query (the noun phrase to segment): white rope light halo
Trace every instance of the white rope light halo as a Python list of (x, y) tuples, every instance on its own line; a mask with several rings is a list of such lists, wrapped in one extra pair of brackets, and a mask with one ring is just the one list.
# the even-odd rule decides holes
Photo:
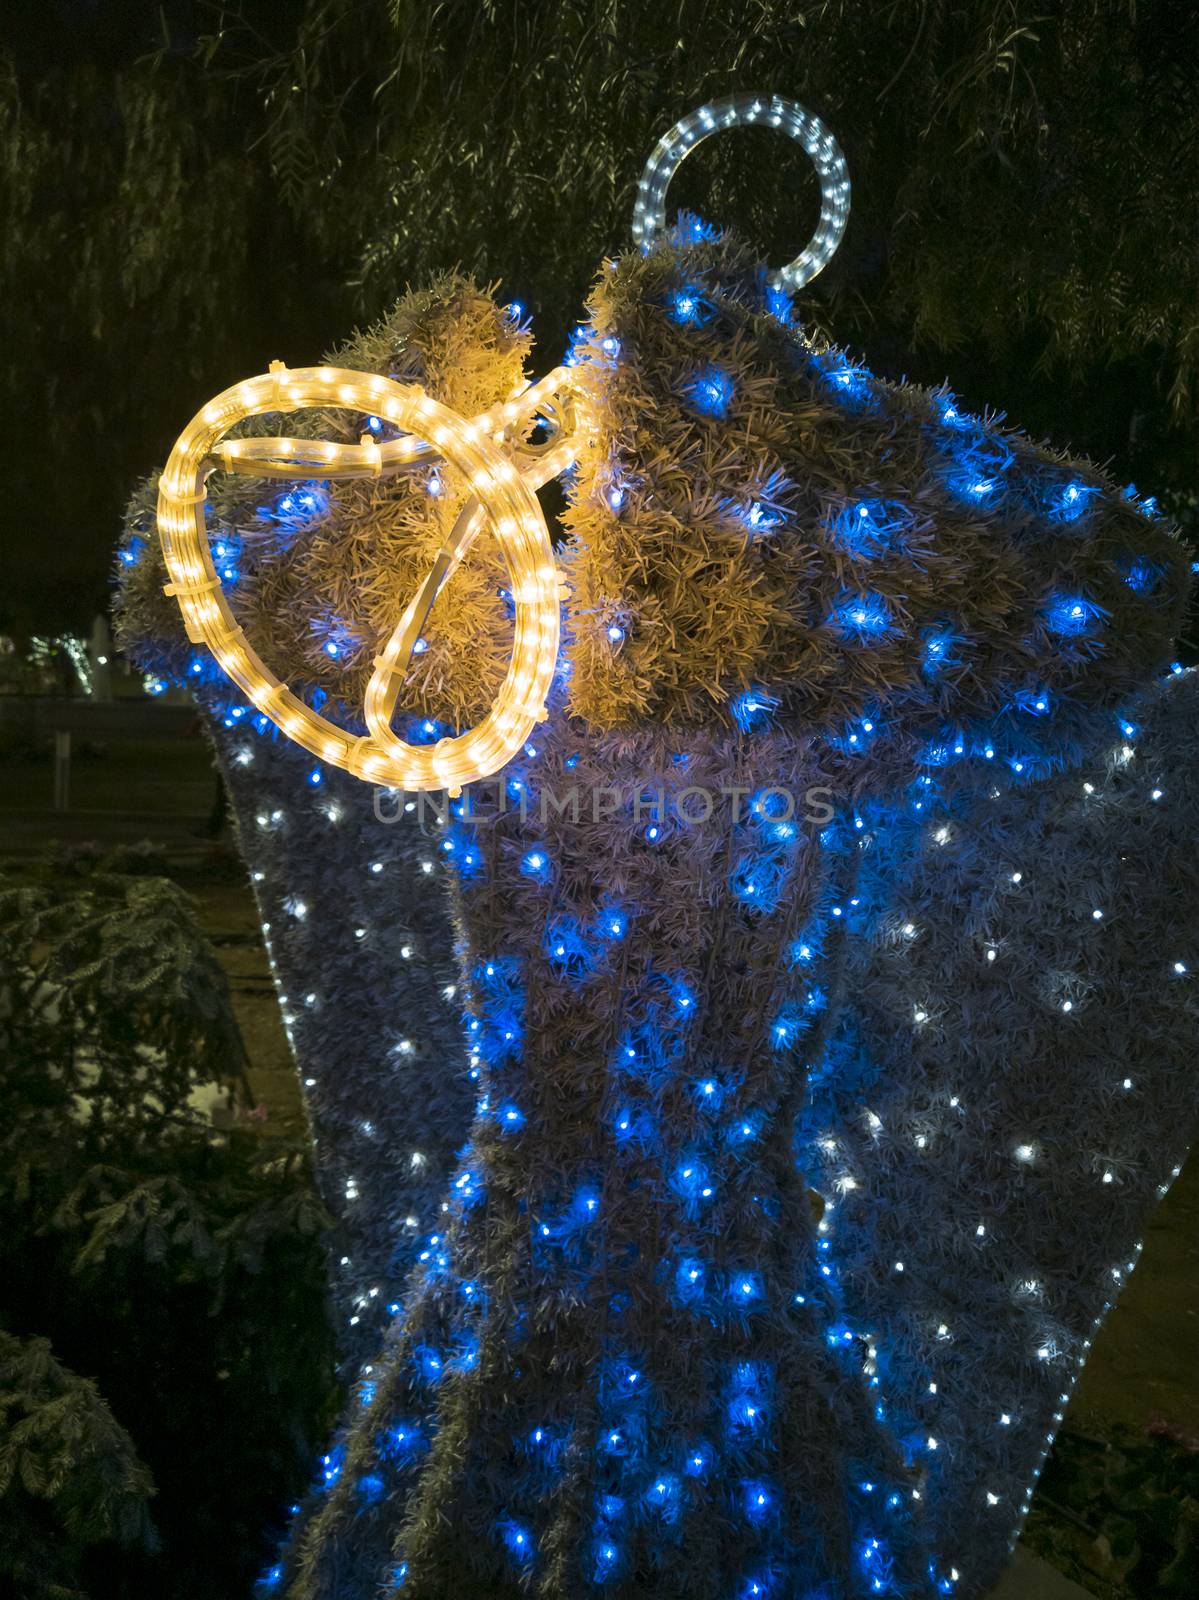
[[(367, 781), (409, 790), (460, 790), (463, 785), (501, 770), (524, 743), (536, 722), (543, 720), (558, 650), (560, 581), (544, 516), (530, 485), (494, 443), (471, 424), (418, 389), (402, 386), (383, 376), (327, 367), (289, 370), (275, 362), (270, 372), (232, 386), (207, 404), (178, 437), (159, 482), (158, 529), (171, 581), (165, 591), (178, 600), (190, 640), (208, 647), (225, 673), (285, 735), (322, 760)], [(410, 745), (383, 728), (359, 738), (317, 714), (273, 674), (251, 648), (224, 595), (211, 558), (204, 520), (205, 481), (221, 453), (213, 449), (231, 428), (248, 416), (325, 405), (369, 412), (429, 442), (463, 474), (491, 525), (509, 570), (516, 609), (512, 655), (507, 676), (491, 709), (474, 730), (430, 745)], [(306, 442), (307, 449), (335, 463), (338, 445)], [(308, 476), (308, 466), (296, 463), (295, 475)]]
[(850, 208), (850, 183), (847, 164), (835, 137), (822, 120), (793, 101), (778, 95), (739, 93), (710, 102), (680, 120), (664, 135), (652, 152), (638, 186), (632, 229), (635, 242), (648, 251), (665, 228), (665, 194), (678, 165), (703, 141), (721, 130), (739, 126), (778, 128), (800, 143), (813, 161), (821, 183), (822, 202), (819, 223), (808, 245), (792, 262), (770, 275), (772, 285), (795, 292), (822, 271), (838, 248), (846, 226)]

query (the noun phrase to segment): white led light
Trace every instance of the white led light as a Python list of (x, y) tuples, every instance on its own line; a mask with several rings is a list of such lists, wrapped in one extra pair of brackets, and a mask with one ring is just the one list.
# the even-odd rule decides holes
[(834, 136), (820, 118), (780, 95), (742, 93), (716, 100), (680, 120), (657, 142), (638, 185), (632, 229), (635, 242), (648, 251), (665, 228), (665, 196), (669, 184), (680, 163), (719, 128), (762, 125), (780, 129), (801, 144), (815, 165), (821, 184), (822, 201), (820, 218), (815, 233), (803, 251), (787, 265), (770, 276), (773, 287), (796, 291), (822, 271), (840, 244), (850, 211), (850, 183), (847, 164)]

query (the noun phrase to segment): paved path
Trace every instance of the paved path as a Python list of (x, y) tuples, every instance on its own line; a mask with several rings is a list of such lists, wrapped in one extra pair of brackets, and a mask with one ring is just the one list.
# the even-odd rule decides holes
[(1068, 1579), (1055, 1569), (1022, 1548), (1018, 1547), (1004, 1576), (988, 1596), (988, 1600), (1087, 1600), (1088, 1592)]

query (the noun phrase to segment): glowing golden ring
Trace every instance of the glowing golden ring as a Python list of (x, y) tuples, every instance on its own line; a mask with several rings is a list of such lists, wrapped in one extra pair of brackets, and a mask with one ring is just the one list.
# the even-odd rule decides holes
[[(558, 650), (560, 582), (543, 513), (527, 480), (482, 429), (423, 393), (382, 376), (326, 367), (288, 370), (276, 365), (271, 372), (237, 384), (210, 401), (184, 430), (172, 450), (159, 483), (158, 527), (171, 582), (166, 589), (179, 603), (190, 640), (207, 646), (227, 675), (284, 734), (322, 760), (367, 781), (411, 790), (451, 790), (499, 771), (525, 742), (535, 723), (543, 719)], [(327, 404), (376, 415), (430, 446), (460, 470), (473, 492), (431, 574), (395, 629), (366, 690), (367, 735), (355, 737), (316, 713), (270, 671), (252, 649), (225, 598), (211, 558), (204, 521), (205, 481), (215, 465), (229, 464), (218, 443), (239, 421), (255, 415), (308, 408)], [(474, 729), (431, 745), (409, 745), (389, 727), (397, 671), (406, 663), (414, 621), (421, 620), (485, 517), (490, 521), (509, 571), (515, 614), (513, 649), (507, 676), (490, 711)], [(369, 441), (358, 447), (303, 441), (304, 453), (323, 459), (323, 477), (337, 472), (340, 456), (371, 450)], [(297, 461), (291, 471), (306, 475), (311, 468)]]

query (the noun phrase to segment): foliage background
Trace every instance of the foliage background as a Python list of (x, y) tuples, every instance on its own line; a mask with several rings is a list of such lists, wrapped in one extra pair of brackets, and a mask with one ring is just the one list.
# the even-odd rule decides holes
[(148, 1593), (216, 1600), (247, 1591), (269, 1552), (287, 1501), (300, 1490), (328, 1428), (336, 1401), (320, 1239), (329, 1220), (312, 1189), (305, 1151), (237, 1129), (219, 1136), (192, 1107), (192, 1093), (206, 1085), (238, 1083), (245, 1059), (224, 976), (182, 890), (145, 870), (146, 858), (120, 849), (99, 863), (76, 856), (68, 873), (39, 866), (0, 884), (0, 1466), (0, 1592), (34, 1600), (129, 1600)]
[[(679, 0), (647, 7), (630, 0), (435, 0), (308, 0), (285, 7), (258, 0), (227, 7), (174, 0), (157, 11), (122, 0), (13, 0), (0, 68), (0, 387), (7, 417), (1, 624), (20, 628), (85, 620), (102, 602), (109, 550), (131, 482), (162, 460), (180, 426), (211, 393), (272, 359), (311, 360), (335, 329), (381, 314), (408, 283), (460, 262), (531, 308), (546, 364), (555, 358), (602, 256), (627, 240), (634, 183), (658, 134), (703, 98), (750, 86), (795, 96), (828, 119), (849, 155), (855, 195), (847, 242), (806, 306), (888, 376), (951, 377), (969, 404), (996, 403), (1029, 428), (1106, 461), (1187, 512), (1195, 493), (1199, 342), (1199, 206), (1192, 168), (1198, 123), (1195, 14), (1175, 0), (811, 0)], [(706, 146), (681, 173), (672, 197), (790, 257), (816, 219), (816, 186), (802, 153), (755, 129)]]

